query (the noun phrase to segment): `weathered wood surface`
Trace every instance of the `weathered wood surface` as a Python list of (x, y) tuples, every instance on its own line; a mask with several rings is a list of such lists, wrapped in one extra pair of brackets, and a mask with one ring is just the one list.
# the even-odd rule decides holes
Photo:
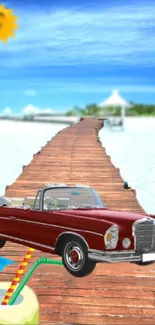
[[(34, 289), (38, 296), (40, 303), (40, 309), (41, 315), (40, 324), (57, 325), (61, 324), (68, 325), (78, 324), (83, 325), (110, 325), (114, 324), (125, 325), (140, 325), (155, 324), (155, 266), (139, 267), (129, 263), (123, 264), (98, 264), (93, 274), (83, 279), (77, 279), (69, 275), (65, 269), (59, 266), (43, 265), (38, 268), (27, 284)], [(96, 188), (108, 207), (113, 209), (128, 210), (135, 212), (144, 212), (142, 208), (139, 204), (133, 191), (123, 189), (123, 181), (120, 176), (119, 172), (112, 164), (110, 158), (106, 154), (105, 150), (98, 141), (98, 131), (101, 126), (100, 122), (95, 119), (86, 119), (63, 130), (51, 141), (34, 158), (17, 180), (6, 192), (7, 197), (16, 197), (31, 196), (35, 195), (36, 191), (46, 183), (58, 183), (58, 182), (71, 184), (78, 183), (83, 183), (88, 184)], [(16, 265), (10, 266), (4, 272), (0, 274), (0, 280), (12, 280), (18, 266), (27, 250), (25, 246), (13, 244), (9, 242), (1, 251), (1, 255), (17, 261)], [(34, 253), (31, 264), (38, 257), (44, 254), (36, 250)], [(48, 253), (44, 256), (51, 256)]]
[[(112, 265), (108, 264), (98, 264), (93, 274), (83, 279), (77, 279), (69, 275), (65, 269), (60, 266), (42, 265), (38, 267), (30, 280), (28, 284), (37, 294), (40, 304), (40, 324), (48, 324), (53, 325), (58, 324), (71, 325), (75, 324), (84, 325), (88, 324), (95, 325), (113, 324), (126, 325), (140, 325), (155, 324), (155, 268), (154, 266), (140, 267), (127, 263), (123, 264)], [(17, 264), (5, 268), (4, 272), (0, 274), (0, 281), (11, 281), (17, 269), (17, 268), (28, 248), (21, 245), (17, 245), (9, 242), (1, 251), (1, 255), (15, 260)], [(36, 250), (33, 255), (31, 263), (35, 261), (38, 257), (44, 255)], [(51, 257), (50, 253), (45, 255)]]
[(132, 190), (126, 190), (122, 187), (124, 182), (120, 175), (119, 169), (115, 168), (112, 164), (109, 156), (107, 156), (105, 148), (103, 148), (98, 138), (98, 132), (104, 123), (95, 119), (85, 119), (80, 122), (64, 129), (43, 147), (41, 151), (36, 154), (30, 164), (25, 167), (23, 172), (13, 184), (6, 190), (6, 196), (11, 197), (35, 196), (38, 189), (49, 183), (65, 183), (69, 184), (82, 183), (87, 184), (95, 188), (99, 193), (101, 197), (109, 208), (137, 212), (144, 212), (136, 199), (135, 194)]

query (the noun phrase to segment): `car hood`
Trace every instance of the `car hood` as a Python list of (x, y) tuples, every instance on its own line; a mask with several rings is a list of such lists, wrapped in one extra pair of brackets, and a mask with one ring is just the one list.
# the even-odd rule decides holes
[(69, 210), (65, 212), (65, 214), (75, 216), (80, 216), (84, 218), (86, 218), (90, 220), (96, 219), (98, 221), (105, 222), (109, 224), (113, 224), (122, 225), (126, 226), (130, 224), (133, 224), (134, 221), (147, 217), (150, 217), (146, 214), (139, 214), (132, 212), (123, 211), (119, 211), (104, 209), (80, 209), (78, 210)]

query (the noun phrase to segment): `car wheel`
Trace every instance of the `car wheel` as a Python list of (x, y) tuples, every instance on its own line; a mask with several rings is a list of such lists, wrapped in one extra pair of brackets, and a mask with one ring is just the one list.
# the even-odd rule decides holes
[(0, 249), (3, 248), (6, 242), (5, 240), (1, 239), (0, 240)]
[(88, 255), (87, 248), (85, 244), (82, 239), (78, 238), (76, 238), (69, 240), (69, 239), (65, 242), (62, 253), (62, 260), (65, 267), (68, 271), (70, 273), (74, 276), (77, 277), (83, 277), (90, 274), (94, 269), (96, 265), (96, 263), (88, 259)]

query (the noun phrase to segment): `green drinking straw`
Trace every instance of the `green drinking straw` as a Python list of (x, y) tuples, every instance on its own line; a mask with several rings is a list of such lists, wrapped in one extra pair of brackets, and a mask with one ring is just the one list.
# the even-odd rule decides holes
[(37, 259), (30, 268), (27, 273), (23, 278), (15, 291), (10, 299), (8, 303), (8, 305), (13, 305), (18, 297), (24, 286), (25, 286), (32, 274), (35, 270), (40, 264), (50, 264), (59, 265), (63, 265), (62, 261), (54, 260), (49, 258), (43, 257), (41, 257)]

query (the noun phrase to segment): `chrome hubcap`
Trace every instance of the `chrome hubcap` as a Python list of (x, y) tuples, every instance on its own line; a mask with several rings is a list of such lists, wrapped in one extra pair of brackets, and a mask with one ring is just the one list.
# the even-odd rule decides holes
[(65, 253), (65, 258), (69, 268), (72, 270), (77, 271), (81, 269), (84, 263), (84, 256), (82, 248), (75, 243), (70, 243), (66, 246)]
[(78, 263), (80, 259), (80, 255), (78, 250), (74, 249), (70, 252), (70, 256), (69, 256), (73, 264), (74, 263)]

